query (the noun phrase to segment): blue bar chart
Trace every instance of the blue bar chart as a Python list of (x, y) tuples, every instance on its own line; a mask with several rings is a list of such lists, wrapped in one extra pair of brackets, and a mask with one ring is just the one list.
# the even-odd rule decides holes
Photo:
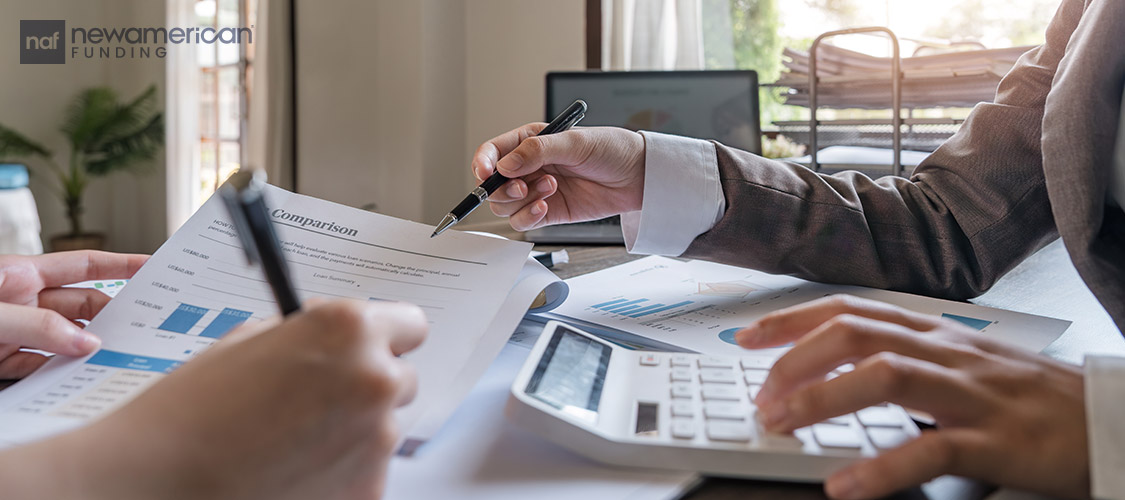
[(244, 311), (231, 308), (224, 308), (219, 314), (200, 334), (200, 336), (218, 339), (222, 337), (232, 329), (241, 324), (253, 315), (251, 312)]
[(85, 362), (89, 364), (117, 368), (164, 373), (169, 373), (184, 363), (180, 361), (149, 357), (108, 350), (101, 350)]
[(185, 303), (181, 303), (173, 313), (166, 319), (157, 328), (161, 330), (177, 333), (187, 333), (209, 310), (204, 308)]
[(622, 298), (591, 305), (592, 308), (633, 318), (639, 318), (690, 305), (694, 303), (693, 301), (683, 301), (671, 304), (656, 303), (644, 298), (631, 300)]
[(969, 317), (956, 315), (948, 313), (942, 313), (942, 317), (956, 321), (976, 330), (982, 330), (993, 323), (992, 321)]

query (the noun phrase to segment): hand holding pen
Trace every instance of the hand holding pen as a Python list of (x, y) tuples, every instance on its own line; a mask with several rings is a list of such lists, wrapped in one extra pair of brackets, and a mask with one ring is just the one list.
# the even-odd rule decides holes
[(511, 179), (487, 199), (495, 215), (507, 217), (513, 229), (524, 231), (548, 225), (595, 220), (641, 209), (645, 180), (646, 141), (641, 134), (617, 127), (586, 127), (552, 135), (536, 135), (545, 125), (541, 123), (531, 123), (505, 133), (482, 144), (474, 155), (472, 167), (477, 178), (485, 179), (497, 172)]
[[(455, 207), (443, 219), (436, 227), (431, 238), (440, 234), (462, 220), (483, 203), (499, 188), (510, 180), (496, 170)], [(584, 118), (588, 106), (581, 100), (577, 100), (538, 132), (537, 136), (544, 136), (568, 130)]]

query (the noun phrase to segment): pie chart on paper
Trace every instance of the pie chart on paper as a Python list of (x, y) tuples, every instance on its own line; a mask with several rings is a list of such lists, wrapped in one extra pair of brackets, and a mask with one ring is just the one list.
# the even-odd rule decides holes
[[(742, 329), (740, 326), (735, 328), (731, 328), (721, 331), (718, 335), (719, 339), (729, 344), (734, 345), (738, 345), (734, 337), (737, 332)], [(793, 343), (788, 343), (781, 346), (776, 347), (789, 347), (793, 346)]]

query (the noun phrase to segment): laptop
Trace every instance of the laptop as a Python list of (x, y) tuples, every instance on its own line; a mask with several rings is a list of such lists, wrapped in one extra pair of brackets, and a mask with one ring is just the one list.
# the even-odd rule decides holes
[[(551, 72), (546, 75), (546, 103), (545, 116), (548, 121), (577, 99), (584, 99), (590, 108), (580, 126), (613, 126), (714, 140), (733, 147), (760, 154), (761, 144), (757, 73), (749, 70), (723, 70), (719, 71), (619, 71)], [(623, 244), (619, 216), (596, 221), (552, 226), (527, 232), (524, 239), (538, 243), (573, 244)]]

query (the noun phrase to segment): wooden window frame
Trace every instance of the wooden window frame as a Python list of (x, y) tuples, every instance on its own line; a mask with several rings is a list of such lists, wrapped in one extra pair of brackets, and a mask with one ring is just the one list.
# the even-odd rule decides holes
[(603, 42), (602, 37), (603, 28), (602, 23), (602, 4), (603, 0), (586, 0), (585, 25), (585, 39), (586, 45), (585, 49), (586, 63), (586, 68), (592, 70), (602, 70), (602, 46)]

